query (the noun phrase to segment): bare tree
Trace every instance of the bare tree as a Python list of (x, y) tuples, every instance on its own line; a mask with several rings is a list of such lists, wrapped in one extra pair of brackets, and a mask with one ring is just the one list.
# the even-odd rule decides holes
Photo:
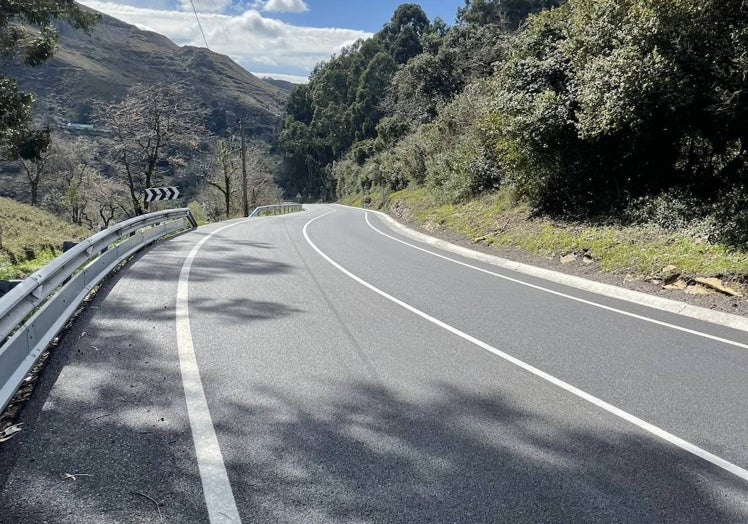
[(128, 187), (133, 211), (136, 215), (148, 211), (149, 206), (142, 196), (142, 190), (152, 186), (159, 162), (171, 158), (176, 160), (180, 153), (194, 148), (205, 134), (202, 124), (204, 112), (193, 103), (184, 88), (172, 84), (133, 86), (122, 101), (112, 106), (100, 104), (95, 108), (95, 121), (110, 133), (110, 155), (113, 165), (123, 176)]
[(247, 181), (248, 187), (247, 187), (249, 207), (253, 209), (258, 206), (280, 202), (282, 196), (282, 191), (275, 182), (273, 173), (275, 169), (273, 158), (269, 153), (267, 145), (261, 142), (250, 142), (246, 147), (246, 162), (248, 174)]
[(119, 181), (96, 175), (91, 180), (89, 201), (83, 218), (92, 229), (98, 224), (101, 229), (109, 227), (112, 221), (127, 218), (132, 216), (129, 206), (129, 188)]
[(83, 225), (88, 205), (91, 198), (92, 190), (100, 178), (94, 163), (95, 154), (93, 145), (89, 140), (82, 138), (72, 139), (62, 136), (57, 136), (51, 147), (55, 153), (52, 164), (53, 176), (55, 180), (57, 204), (74, 224)]
[(233, 140), (220, 139), (215, 143), (213, 156), (209, 160), (202, 168), (203, 175), (206, 183), (215, 188), (221, 193), (224, 206), (225, 217), (230, 219), (233, 200), (239, 189), (238, 173), (240, 164), (239, 152), (235, 145)]

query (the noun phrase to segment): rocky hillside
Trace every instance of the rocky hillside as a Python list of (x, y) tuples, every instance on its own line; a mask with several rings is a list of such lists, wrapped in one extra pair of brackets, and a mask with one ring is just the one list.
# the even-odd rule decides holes
[(183, 83), (193, 88), (197, 96), (212, 109), (212, 130), (219, 133), (233, 120), (240, 118), (245, 119), (249, 132), (258, 135), (274, 135), (277, 131), (287, 91), (252, 75), (229, 58), (203, 48), (181, 47), (159, 34), (142, 30), (103, 14), (91, 36), (63, 25), (59, 27), (60, 37), (58, 50), (52, 59), (38, 67), (10, 66), (8, 74), (16, 78), (24, 91), (34, 93), (37, 98), (37, 113), (50, 116), (56, 123), (87, 122), (92, 101), (96, 99), (115, 100), (123, 96), (127, 89), (135, 84), (163, 81)]

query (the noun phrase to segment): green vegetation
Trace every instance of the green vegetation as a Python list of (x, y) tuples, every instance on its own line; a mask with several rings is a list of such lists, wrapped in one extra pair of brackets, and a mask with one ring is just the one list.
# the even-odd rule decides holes
[(5, 198), (0, 197), (0, 278), (5, 279), (24, 278), (43, 265), (62, 253), (62, 244), (66, 241), (78, 241), (90, 236), (91, 232), (81, 227), (75, 226), (40, 209)]
[[(356, 106), (350, 93), (367, 89), (352, 82), (372, 59), (371, 46), (390, 51), (387, 38), (404, 27), (401, 5), (391, 23), (369, 41), (361, 42), (316, 69), (309, 85), (292, 95), (280, 141), (290, 175), (312, 197), (330, 198), (332, 189), (342, 202), (380, 208), (399, 199), (417, 222), (490, 243), (512, 246), (541, 254), (588, 253), (605, 270), (626, 270), (649, 276), (671, 263), (689, 274), (748, 276), (748, 76), (748, 11), (744, 0), (509, 0), (466, 0), (454, 26), (418, 19), (420, 51), (379, 78), (365, 98), (379, 100), (373, 120), (362, 129), (351, 127)], [(333, 72), (341, 83), (329, 81)], [(326, 111), (334, 100), (335, 113)]]
[[(389, 194), (384, 206), (392, 212), (419, 224), (426, 230), (447, 233), (489, 245), (509, 246), (547, 257), (558, 257), (571, 253), (584, 254), (606, 271), (633, 273), (641, 277), (657, 276), (665, 266), (674, 265), (686, 276), (698, 276), (702, 275), (748, 277), (748, 253), (705, 241), (689, 229), (669, 230), (652, 224), (635, 226), (605, 225), (556, 220), (546, 217), (532, 217), (528, 205), (517, 202), (516, 194), (510, 190), (487, 193), (478, 198), (454, 204), (440, 204), (423, 188), (413, 190), (409, 189)], [(345, 203), (360, 205), (361, 199), (349, 199)]]

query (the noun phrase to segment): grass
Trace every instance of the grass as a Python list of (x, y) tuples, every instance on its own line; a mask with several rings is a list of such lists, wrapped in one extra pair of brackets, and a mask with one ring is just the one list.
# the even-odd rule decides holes
[(63, 241), (79, 241), (90, 235), (90, 231), (70, 224), (40, 209), (5, 198), (0, 197), (0, 279), (15, 279), (24, 278), (48, 262), (61, 254)]
[(744, 280), (748, 277), (748, 252), (694, 238), (684, 231), (668, 231), (654, 225), (629, 227), (558, 221), (547, 218), (531, 218), (529, 207), (517, 200), (509, 189), (487, 194), (473, 200), (457, 204), (441, 204), (432, 197), (425, 188), (414, 188), (389, 194), (385, 199), (378, 198), (378, 191), (369, 196), (348, 198), (344, 202), (355, 206), (370, 200), (370, 207), (388, 208), (390, 212), (419, 224), (428, 231), (442, 231), (484, 244), (517, 248), (536, 255), (555, 258), (571, 253), (584, 254), (592, 258), (604, 272), (629, 273), (645, 278), (659, 274), (665, 266), (674, 265), (685, 277), (711, 276)]

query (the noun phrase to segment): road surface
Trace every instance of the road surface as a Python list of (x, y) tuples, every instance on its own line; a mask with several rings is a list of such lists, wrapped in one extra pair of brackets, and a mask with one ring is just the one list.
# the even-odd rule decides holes
[(109, 281), (56, 349), (34, 398), (24, 413), (25, 430), (0, 449), (0, 522), (554, 522), (601, 521), (748, 522), (748, 337), (746, 333), (558, 285), (424, 246), (389, 229), (375, 214), (339, 206), (311, 206), (303, 213), (213, 224), (152, 247)]

